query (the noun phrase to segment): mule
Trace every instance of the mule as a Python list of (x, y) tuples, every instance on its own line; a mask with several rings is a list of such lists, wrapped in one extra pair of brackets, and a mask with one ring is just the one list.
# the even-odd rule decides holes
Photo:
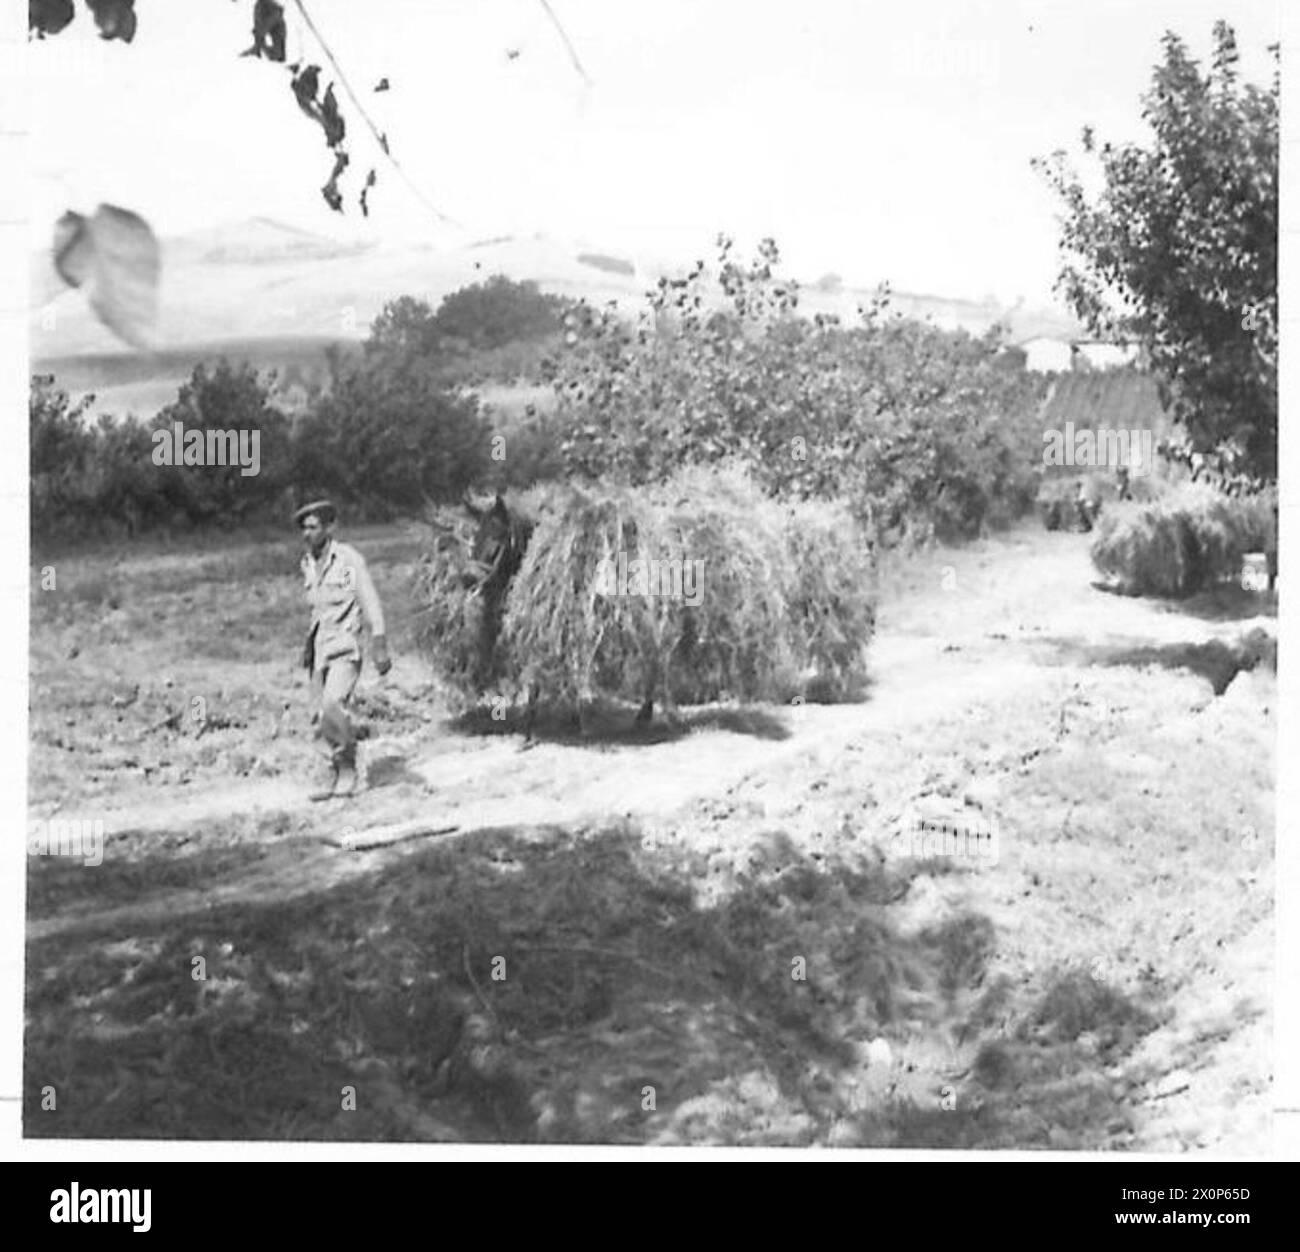
[[(497, 630), (510, 584), (521, 567), (535, 524), (510, 508), (501, 494), (497, 493), (491, 505), (484, 506), (476, 502), (467, 490), (461, 498), (465, 508), (478, 524), (471, 546), (468, 566), (461, 576), (462, 585), (474, 595), (483, 596), (490, 612), (497, 615)], [(648, 725), (653, 719), (656, 688), (663, 682), (665, 706), (669, 705), (666, 676), (657, 656), (651, 649), (645, 663), (644, 699), (633, 721), (637, 725)], [(525, 747), (532, 744), (541, 685), (535, 681), (530, 684), (525, 722)], [(584, 699), (579, 697), (575, 718), (580, 732), (585, 734)]]

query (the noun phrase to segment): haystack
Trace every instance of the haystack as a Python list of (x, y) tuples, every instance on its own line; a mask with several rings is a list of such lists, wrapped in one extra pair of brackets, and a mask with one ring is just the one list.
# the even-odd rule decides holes
[(1277, 547), (1273, 495), (1268, 492), (1246, 497), (1228, 497), (1203, 484), (1185, 484), (1158, 500), (1117, 505), (1104, 515), (1090, 554), (1099, 571), (1114, 579), (1129, 593), (1182, 597), (1195, 593), (1225, 579), (1240, 577), (1244, 556), (1251, 551), (1273, 551)]
[(659, 487), (601, 485), (537, 488), (510, 505), (536, 522), (523, 560), (500, 605), (467, 605), (458, 574), (471, 538), (468, 527), (449, 527), (457, 542), (445, 541), (424, 564), (421, 592), (429, 621), (423, 636), (425, 649), (440, 675), (467, 698), (492, 690), (517, 699), (535, 684), (547, 697), (574, 705), (597, 694), (638, 702), (645, 698), (687, 704), (722, 699), (848, 698), (860, 691), (865, 675), (865, 650), (874, 628), (876, 593), (874, 560), (868, 539), (843, 506), (823, 503), (778, 504), (739, 469), (685, 471)]

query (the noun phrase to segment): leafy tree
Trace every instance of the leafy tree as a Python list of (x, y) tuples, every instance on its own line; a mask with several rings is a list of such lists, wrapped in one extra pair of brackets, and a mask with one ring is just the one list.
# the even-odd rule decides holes
[(1083, 151), (1099, 161), (1103, 187), (1092, 200), (1062, 151), (1035, 163), (1065, 204), (1061, 246), (1066, 258), (1057, 285), (1094, 334), (1118, 333), (1137, 338), (1145, 348), (1182, 437), (1165, 453), (1182, 461), (1208, 460), (1223, 475), (1256, 481), (1277, 479), (1277, 281), (1279, 76), (1276, 68), (1268, 88), (1240, 81), (1235, 34), (1225, 22), (1216, 23), (1210, 71), (1203, 74), (1180, 38), (1170, 32), (1163, 40), (1164, 57), (1143, 100), (1143, 116), (1154, 132), (1150, 146), (1102, 144), (1099, 151), (1090, 127), (1083, 131)]
[(434, 317), (434, 328), (438, 336), (460, 341), (474, 349), (494, 348), (513, 342), (536, 339), (558, 333), (569, 303), (561, 297), (542, 292), (534, 281), (514, 281), (498, 273), (485, 282), (464, 287), (444, 297)]
[(737, 263), (724, 236), (712, 277), (701, 262), (686, 276), (662, 279), (638, 321), (584, 305), (569, 314), (565, 350), (552, 365), (562, 452), (570, 475), (657, 483), (685, 465), (736, 459), (745, 463), (768, 490), (784, 498), (845, 498), (856, 511), (895, 532), (971, 534), (987, 519), (1015, 515), (1031, 500), (1034, 461), (1041, 456), (1041, 434), (1033, 431), (1040, 382), (1001, 363), (998, 333), (979, 338), (885, 315), (888, 294), (883, 291), (856, 327), (844, 327), (834, 316), (801, 317), (798, 285), (776, 275), (780, 252), (769, 239), (749, 266)]
[[(223, 466), (154, 467), (151, 454), (142, 461), (150, 479), (178, 480), (184, 485), (184, 508), (190, 522), (231, 526), (269, 506), (289, 484), (292, 465), (289, 422), (270, 402), (271, 386), (247, 362), (236, 366), (223, 359), (212, 366), (196, 365), (189, 381), (180, 387), (177, 400), (160, 411), (151, 426), (168, 431), (177, 421), (187, 430), (245, 432), (258, 435), (258, 474), (244, 474), (239, 464)], [(133, 453), (130, 463), (133, 467), (142, 459)]]
[(557, 336), (571, 303), (562, 298), (541, 292), (534, 281), (517, 282), (498, 274), (484, 283), (464, 287), (447, 295), (434, 312), (427, 301), (407, 295), (388, 301), (372, 324), (364, 349), (366, 356), (400, 370), (438, 366), (446, 375), (461, 374), (474, 363), (491, 365), (510, 355), (500, 350), (522, 348)]
[(433, 311), (426, 301), (410, 296), (404, 295), (387, 302), (372, 323), (369, 335), (363, 345), (366, 355), (373, 358), (384, 357), (391, 361), (398, 362), (431, 356), (436, 352), (438, 333)]
[(51, 532), (73, 513), (80, 522), (82, 512), (81, 483), (92, 456), (92, 442), (86, 435), (86, 411), (93, 397), (87, 396), (73, 405), (66, 393), (56, 388), (51, 377), (34, 377), (29, 394), (29, 442), (30, 504), (32, 527), (35, 532)]
[[(198, 366), (173, 401), (149, 425), (132, 417), (118, 420), (105, 413), (93, 422), (87, 413), (92, 397), (85, 397), (75, 405), (47, 379), (33, 379), (29, 402), (31, 441), (31, 517), (34, 534), (46, 536), (82, 530), (122, 529), (130, 536), (165, 525), (230, 525), (276, 508), (292, 469), (289, 424), (268, 402), (268, 389), (248, 365), (235, 367), (224, 361), (214, 367)], [(240, 466), (159, 464), (155, 459), (154, 426), (171, 434), (173, 422), (181, 422), (184, 429), (258, 432), (258, 474), (242, 475)]]
[(477, 400), (447, 387), (434, 366), (412, 362), (396, 371), (383, 359), (366, 358), (357, 368), (345, 367), (336, 357), (334, 379), (328, 393), (295, 428), (294, 478), (301, 492), (323, 491), (358, 504), (371, 515), (387, 517), (420, 510), (428, 500), (450, 500), (485, 474), (489, 466), (490, 428), (480, 413)]

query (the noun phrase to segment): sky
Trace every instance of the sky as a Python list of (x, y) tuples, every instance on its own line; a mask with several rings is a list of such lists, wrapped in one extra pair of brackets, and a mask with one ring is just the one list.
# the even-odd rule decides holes
[[(28, 48), (32, 241), (44, 244), (59, 213), (105, 201), (136, 209), (164, 236), (263, 215), (323, 234), (451, 247), (477, 237), (541, 233), (596, 249), (688, 264), (724, 230), (744, 245), (773, 235), (791, 271), (810, 280), (832, 271), (857, 284), (887, 280), (900, 290), (1049, 305), (1058, 264), (1056, 202), (1029, 160), (1077, 145), (1082, 126), (1092, 124), (1100, 140), (1142, 140), (1140, 105), (1166, 29), (1176, 31), (1204, 58), (1216, 17), (1236, 28), (1246, 76), (1262, 82), (1272, 73), (1264, 50), (1280, 33), (1277, 0), (708, 0), (550, 0), (590, 78), (581, 78), (538, 0), (305, 0), (309, 12), (417, 187), (458, 226), (442, 223), (381, 159), (347, 100), (354, 176), (380, 161), (371, 217), (362, 219), (349, 182), (346, 218), (330, 213), (318, 193), (331, 165), (319, 130), (296, 110), (284, 68), (235, 54), (249, 43), (251, 0), (137, 0), (139, 30), (132, 46), (98, 40), (85, 10), (64, 34)], [(290, 56), (321, 57), (290, 4)], [(392, 83), (386, 94), (370, 90), (382, 75)]]

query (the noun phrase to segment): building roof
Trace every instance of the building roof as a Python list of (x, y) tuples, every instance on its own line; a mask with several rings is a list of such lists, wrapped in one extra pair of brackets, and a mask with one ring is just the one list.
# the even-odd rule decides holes
[(1109, 339), (1086, 336), (1087, 335), (1067, 336), (1059, 334), (1041, 333), (1018, 338), (1012, 341), (1012, 346), (1023, 347), (1031, 343), (1052, 342), (1068, 347), (1084, 347), (1103, 346), (1121, 348), (1129, 348), (1137, 345), (1137, 341), (1130, 339)]
[(1162, 429), (1169, 423), (1159, 397), (1156, 380), (1152, 375), (1133, 369), (1115, 369), (1103, 371), (1070, 372), (1058, 375), (1053, 381), (1042, 410), (1044, 425), (1053, 428), (1062, 427), (1068, 421), (1080, 428), (1098, 424), (1127, 429)]

